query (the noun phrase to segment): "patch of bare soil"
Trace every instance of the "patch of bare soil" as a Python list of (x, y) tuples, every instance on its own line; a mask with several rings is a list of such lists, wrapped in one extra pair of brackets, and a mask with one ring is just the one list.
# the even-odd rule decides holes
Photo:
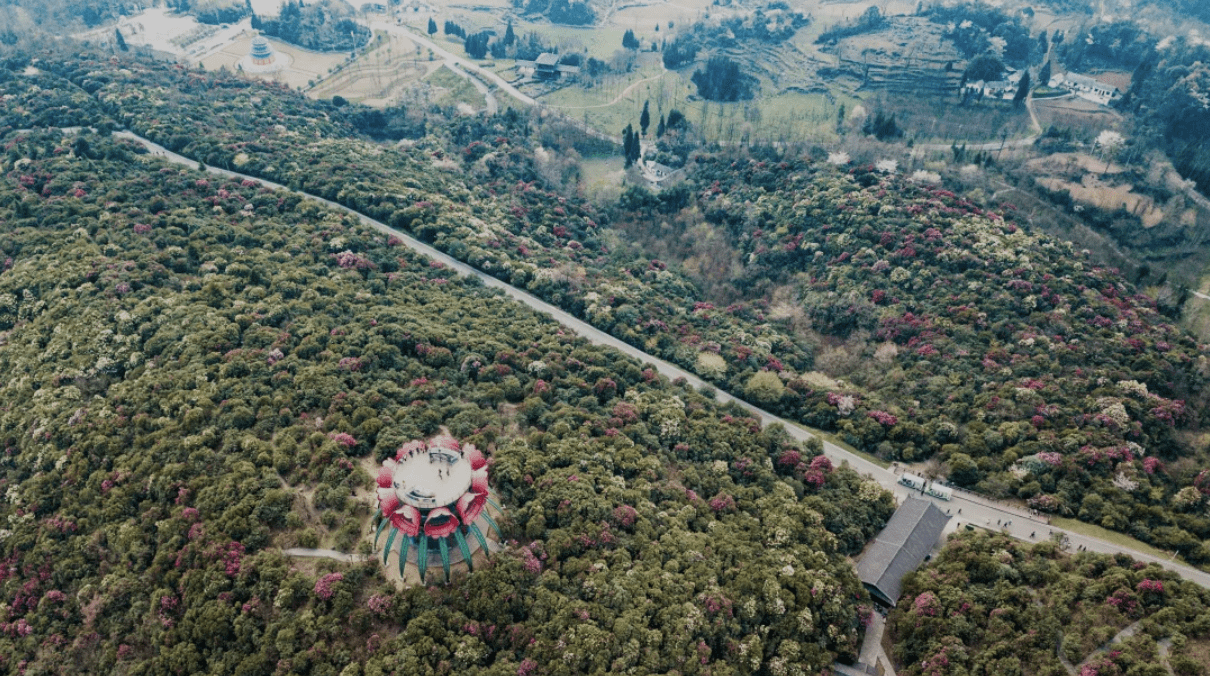
[(1088, 130), (1101, 130), (1115, 126), (1121, 118), (1120, 114), (1110, 108), (1076, 97), (1067, 97), (1056, 99), (1043, 99), (1034, 101), (1034, 110), (1043, 129), (1053, 126), (1060, 128), (1070, 128)]
[(1107, 211), (1114, 211), (1120, 208), (1139, 217), (1144, 227), (1150, 228), (1162, 223), (1164, 214), (1151, 197), (1134, 193), (1132, 184), (1111, 184), (1092, 174), (1085, 174), (1079, 183), (1053, 178), (1040, 177), (1036, 179), (1037, 183), (1053, 191), (1067, 191), (1076, 202), (1094, 206)]

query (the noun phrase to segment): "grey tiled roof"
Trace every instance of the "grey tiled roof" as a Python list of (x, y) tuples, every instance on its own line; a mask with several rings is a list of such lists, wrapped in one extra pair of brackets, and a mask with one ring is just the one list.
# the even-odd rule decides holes
[(893, 604), (897, 602), (901, 593), (901, 581), (904, 575), (918, 567), (932, 549), (943, 531), (950, 517), (937, 508), (931, 501), (913, 498), (908, 498), (896, 511), (856, 567), (860, 579)]

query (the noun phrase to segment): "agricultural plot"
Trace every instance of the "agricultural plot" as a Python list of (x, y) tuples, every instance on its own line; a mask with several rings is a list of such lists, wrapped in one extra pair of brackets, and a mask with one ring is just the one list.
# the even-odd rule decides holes
[(341, 67), (330, 76), (316, 84), (306, 93), (313, 98), (324, 99), (339, 95), (348, 100), (372, 106), (385, 106), (397, 101), (421, 80), (438, 69), (442, 64), (418, 45), (402, 35), (392, 33), (380, 35), (381, 41), (346, 66)]

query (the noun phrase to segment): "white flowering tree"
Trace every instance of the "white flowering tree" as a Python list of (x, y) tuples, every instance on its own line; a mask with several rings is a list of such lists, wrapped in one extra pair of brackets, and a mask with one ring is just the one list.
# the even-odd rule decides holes
[(1101, 156), (1106, 162), (1106, 166), (1103, 174), (1108, 172), (1109, 167), (1113, 159), (1125, 142), (1124, 137), (1120, 133), (1110, 130), (1105, 130), (1100, 133), (1095, 141), (1096, 147), (1100, 149)]

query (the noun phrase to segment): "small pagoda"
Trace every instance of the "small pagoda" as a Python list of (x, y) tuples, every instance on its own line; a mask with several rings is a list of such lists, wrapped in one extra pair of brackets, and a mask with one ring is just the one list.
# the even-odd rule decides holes
[(284, 70), (292, 61), (287, 54), (276, 51), (268, 40), (263, 36), (258, 35), (252, 39), (248, 54), (240, 60), (238, 66), (243, 72), (255, 74), (269, 74)]
[(252, 39), (250, 51), (250, 56), (253, 64), (262, 67), (268, 67), (273, 65), (275, 59), (275, 55), (272, 47), (266, 38), (262, 36), (257, 36)]
[(426, 441), (413, 440), (400, 447), (393, 457), (384, 461), (377, 477), (378, 512), (376, 516), (375, 548), (384, 532), (389, 530), (383, 551), (383, 566), (387, 565), (391, 554), (397, 551), (399, 574), (403, 578), (407, 564), (414, 564), (423, 584), (429, 567), (441, 564), (447, 584), (450, 579), (451, 566), (464, 562), (468, 570), (473, 570), (472, 556), (480, 549), (487, 556), (491, 551), (484, 530), (490, 528), (499, 540), (504, 540), (499, 528), (487, 511), (488, 503), (499, 512), (500, 506), (489, 498), (487, 459), (473, 444), (460, 444), (452, 436), (442, 435)]

